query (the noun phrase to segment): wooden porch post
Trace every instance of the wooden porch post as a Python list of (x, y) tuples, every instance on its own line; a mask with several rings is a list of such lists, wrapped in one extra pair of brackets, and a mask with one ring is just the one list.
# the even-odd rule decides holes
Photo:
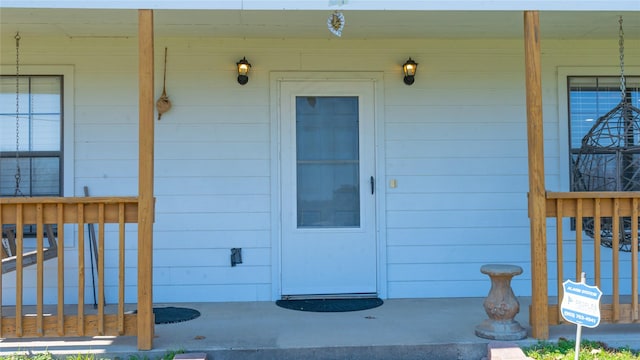
[(137, 337), (139, 350), (149, 350), (153, 348), (154, 326), (153, 303), (152, 291), (153, 251), (154, 192), (154, 43), (153, 10), (138, 10), (139, 28), (138, 32), (139, 42), (139, 184), (138, 192), (139, 196), (138, 219), (138, 282)]
[(529, 203), (531, 254), (532, 302), (530, 313), (530, 322), (532, 329), (532, 337), (539, 339), (547, 339), (549, 335), (548, 326), (548, 297), (547, 276), (545, 183), (543, 137), (542, 97), (540, 48), (539, 17), (538, 11), (524, 11), (524, 32), (526, 79), (527, 133), (528, 141)]

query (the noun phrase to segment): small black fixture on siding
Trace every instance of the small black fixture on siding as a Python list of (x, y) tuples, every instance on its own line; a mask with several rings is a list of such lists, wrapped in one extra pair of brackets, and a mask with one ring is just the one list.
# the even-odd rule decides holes
[(411, 85), (414, 83), (415, 79), (415, 75), (418, 64), (413, 60), (410, 58), (403, 64), (404, 78), (404, 83), (407, 85)]
[(242, 264), (242, 255), (241, 248), (232, 248), (231, 251), (231, 256), (230, 258), (232, 267), (236, 266), (238, 264)]
[(238, 75), (237, 80), (239, 84), (244, 85), (248, 82), (248, 74), (251, 67), (251, 65), (246, 59), (246, 57), (242, 57), (244, 58), (242, 59), (236, 63), (237, 67)]

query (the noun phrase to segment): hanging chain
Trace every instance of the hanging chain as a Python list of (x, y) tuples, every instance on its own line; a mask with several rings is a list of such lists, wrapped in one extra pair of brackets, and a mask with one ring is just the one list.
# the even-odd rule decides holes
[(620, 89), (621, 93), (622, 101), (625, 101), (626, 95), (626, 88), (624, 70), (624, 33), (622, 23), (623, 25), (623, 19), (621, 15), (619, 21), (619, 47), (620, 69), (621, 74), (620, 77)]
[(20, 140), (19, 136), (20, 120), (20, 89), (19, 85), (20, 79), (19, 80), (20, 74), (19, 50), (20, 48), (19, 43), (21, 38), (18, 31), (15, 36), (16, 44), (16, 162), (15, 185), (15, 189), (14, 196), (22, 195), (20, 188), (21, 176), (21, 172), (19, 160)]
[(165, 92), (166, 84), (166, 78), (167, 60), (167, 47), (165, 47), (164, 62), (164, 68), (163, 85), (163, 93)]

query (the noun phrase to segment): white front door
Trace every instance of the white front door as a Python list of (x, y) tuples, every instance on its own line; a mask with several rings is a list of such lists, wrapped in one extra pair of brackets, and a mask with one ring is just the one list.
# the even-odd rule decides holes
[(282, 81), (280, 91), (281, 96), (280, 105), (282, 140), (281, 164), (282, 224), (281, 257), (281, 296), (319, 296), (333, 294), (377, 294), (377, 246), (375, 226), (374, 130), (374, 82), (367, 81)]

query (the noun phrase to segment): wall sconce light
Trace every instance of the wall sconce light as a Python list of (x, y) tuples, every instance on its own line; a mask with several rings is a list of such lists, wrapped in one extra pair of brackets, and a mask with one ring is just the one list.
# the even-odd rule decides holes
[(244, 85), (248, 82), (248, 74), (251, 67), (251, 64), (247, 61), (245, 57), (242, 58), (244, 59), (242, 59), (236, 63), (237, 67), (238, 75), (237, 80), (239, 84)]
[(415, 79), (415, 75), (418, 64), (410, 58), (403, 64), (404, 78), (404, 83), (407, 85), (411, 85), (414, 83)]

